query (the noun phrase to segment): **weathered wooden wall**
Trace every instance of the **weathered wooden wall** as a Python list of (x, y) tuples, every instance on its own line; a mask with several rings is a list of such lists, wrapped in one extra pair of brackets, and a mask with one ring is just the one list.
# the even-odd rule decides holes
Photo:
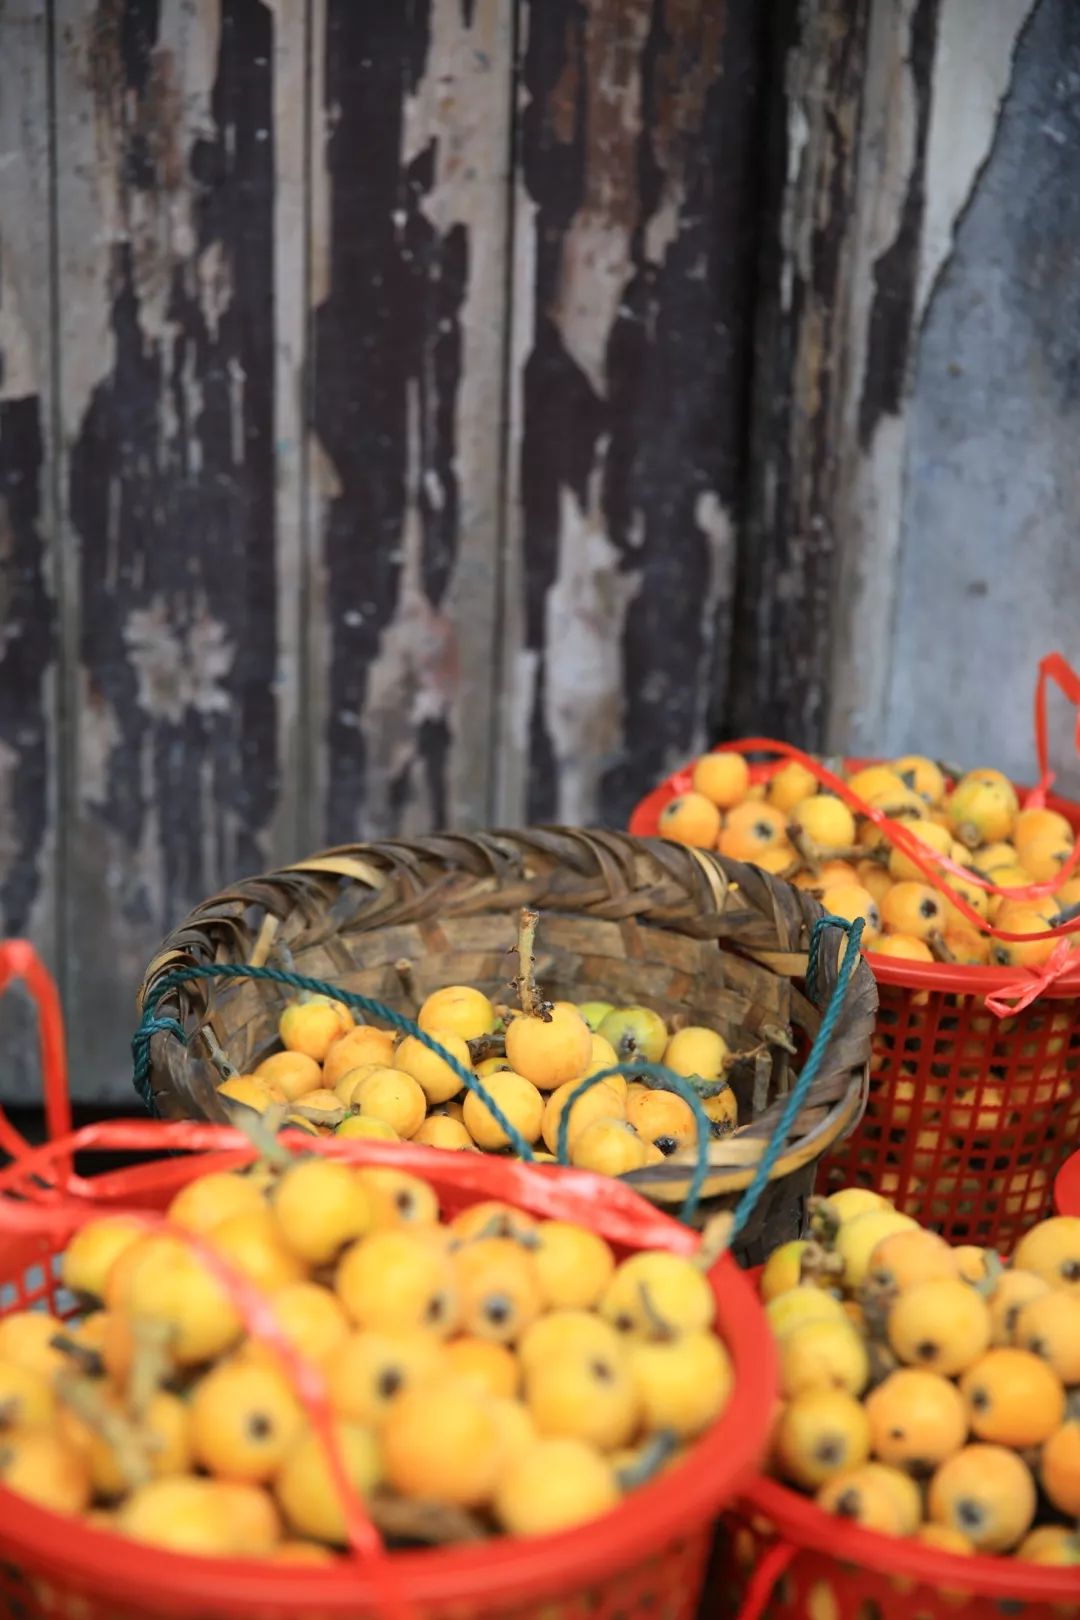
[[(1080, 10), (1063, 0), (783, 0), (779, 51), (785, 94), (772, 103), (771, 171), (781, 199), (762, 261), (752, 453), (739, 559), (732, 703), (714, 718), (718, 735), (764, 730), (809, 745), (863, 753), (924, 749), (961, 762), (991, 761), (1025, 778), (1033, 768), (1031, 705), (1038, 656), (1058, 647), (1080, 667), (1080, 497), (1076, 452), (1080, 307), (1077, 303)], [(1055, 737), (1063, 784), (1080, 787), (1067, 716), (1058, 704)]]
[[(0, 516), (0, 928), (37, 938), (62, 979), (81, 1095), (126, 1098), (134, 988), (164, 929), (231, 876), (330, 842), (447, 824), (623, 816), (652, 778), (705, 739), (706, 705), (725, 683), (756, 253), (759, 115), (767, 49), (761, 8), (702, 0), (105, 0), (0, 0)], [(31, 1097), (34, 1073), (6, 1008), (4, 1096)]]
[[(0, 0), (0, 930), (34, 936), (62, 979), (80, 1095), (126, 1100), (134, 987), (166, 927), (232, 876), (331, 842), (448, 824), (624, 818), (635, 797), (707, 739), (752, 730), (856, 749), (913, 746), (1025, 768), (1034, 660), (1051, 643), (1078, 655), (1076, 302), (1079, 22), (1070, 0), (410, 0)], [(31, 1099), (36, 1080), (19, 1008), (0, 1004), (0, 1096)]]

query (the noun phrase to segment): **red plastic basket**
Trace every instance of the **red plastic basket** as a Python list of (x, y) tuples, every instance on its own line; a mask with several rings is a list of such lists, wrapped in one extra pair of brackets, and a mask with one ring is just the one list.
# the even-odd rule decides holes
[[(197, 1559), (160, 1551), (55, 1515), (0, 1487), (0, 1588), (9, 1614), (83, 1620), (140, 1620), (160, 1616), (231, 1620), (317, 1620), (320, 1616), (380, 1615), (394, 1620), (611, 1616), (689, 1620), (698, 1603), (715, 1516), (751, 1478), (763, 1452), (775, 1396), (775, 1358), (772, 1337), (750, 1281), (726, 1254), (711, 1273), (718, 1327), (733, 1361), (739, 1396), (676, 1469), (628, 1497), (615, 1511), (579, 1529), (531, 1542), (506, 1538), (475, 1546), (387, 1553), (356, 1502), (352, 1555), (327, 1568)], [(105, 1210), (138, 1209), (154, 1221), (178, 1188), (206, 1170), (246, 1162), (254, 1151), (239, 1132), (217, 1125), (131, 1121), (87, 1127), (31, 1150), (0, 1114), (0, 1142), (14, 1159), (0, 1174), (0, 1315), (41, 1303), (64, 1315), (70, 1306), (57, 1282), (57, 1258), (74, 1229)], [(288, 1133), (281, 1140), (357, 1163), (387, 1163), (422, 1175), (437, 1189), (447, 1214), (485, 1198), (502, 1198), (536, 1214), (588, 1223), (622, 1253), (649, 1246), (690, 1254), (700, 1238), (618, 1183), (582, 1172), (368, 1140), (342, 1142)], [(27, 945), (0, 946), (0, 989), (17, 973), (46, 996), (40, 1007), (45, 1047), (63, 1053), (52, 989)], [(167, 1151), (172, 1156), (89, 1177), (72, 1173), (74, 1153)], [(299, 1389), (317, 1422), (326, 1427), (320, 1378), (293, 1358)], [(250, 1322), (273, 1331), (269, 1307), (241, 1283), (232, 1289)], [(63, 1120), (64, 1108), (62, 1065), (45, 1074), (52, 1121)]]
[(1080, 1218), (1080, 1152), (1076, 1152), (1066, 1162), (1059, 1172), (1055, 1182), (1054, 1193), (1054, 1208), (1057, 1215), (1067, 1215)]
[(742, 1620), (926, 1620), (989, 1620), (995, 1616), (1022, 1616), (1024, 1620), (1061, 1620), (1080, 1614), (1080, 1583), (1075, 1568), (1050, 1567), (1006, 1558), (958, 1557), (907, 1539), (887, 1537), (827, 1515), (812, 1502), (772, 1480), (759, 1479), (725, 1518), (726, 1554), (721, 1585), (729, 1593), (726, 1613)]
[[(1050, 972), (916, 963), (866, 952), (880, 992), (867, 1108), (859, 1126), (822, 1161), (818, 1189), (825, 1193), (850, 1184), (872, 1187), (952, 1240), (1010, 1249), (1025, 1229), (1051, 1211), (1055, 1177), (1080, 1135), (1080, 957), (1065, 954), (1080, 942), (1077, 922)], [(1045, 767), (1045, 683), (1052, 677), (1080, 704), (1080, 679), (1054, 654), (1041, 667), (1036, 703), (1036, 735), (1043, 781), (1036, 791), (1080, 833), (1080, 805), (1046, 793), (1051, 774)], [(657, 835), (662, 807), (690, 786), (690, 766), (670, 777), (637, 805), (629, 824), (631, 834)], [(763, 738), (734, 745), (744, 751), (772, 751), (817, 765), (799, 751)], [(753, 780), (765, 780), (783, 761), (751, 767)], [(850, 759), (844, 767), (857, 769), (870, 761)]]

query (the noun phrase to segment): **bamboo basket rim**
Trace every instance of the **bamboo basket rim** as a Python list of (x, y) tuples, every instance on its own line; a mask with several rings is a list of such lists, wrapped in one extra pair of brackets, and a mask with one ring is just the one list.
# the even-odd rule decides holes
[[(792, 1021), (812, 1040), (836, 980), (836, 953), (821, 952), (817, 1005), (802, 990), (811, 928), (824, 914), (817, 900), (768, 873), (714, 853), (606, 829), (535, 826), (522, 829), (451, 833), (337, 846), (269, 872), (235, 882), (196, 907), (167, 937), (146, 970), (137, 1000), (140, 1013), (162, 979), (185, 968), (223, 961), (261, 967), (286, 935), (301, 973), (303, 953), (342, 933), (367, 932), (452, 914), (459, 918), (533, 905), (544, 915), (571, 915), (663, 929), (703, 943), (788, 981)], [(877, 991), (869, 966), (861, 959), (852, 975), (830, 1046), (769, 1180), (774, 1182), (808, 1165), (856, 1127), (865, 1107)], [(184, 1067), (193, 1060), (190, 1046), (228, 994), (201, 980), (165, 993), (156, 1014), (175, 1018), (188, 1033), (188, 1046), (163, 1031), (151, 1040), (151, 1083), (156, 1100), (174, 1113)], [(749, 1186), (786, 1098), (781, 1094), (758, 1116), (711, 1144), (704, 1198), (735, 1194)], [(637, 1191), (666, 1205), (684, 1196), (693, 1168), (693, 1149), (624, 1177)]]

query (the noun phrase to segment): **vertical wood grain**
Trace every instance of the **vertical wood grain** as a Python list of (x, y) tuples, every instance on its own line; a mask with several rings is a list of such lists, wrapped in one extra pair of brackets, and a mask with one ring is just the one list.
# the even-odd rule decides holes
[(536, 0), (524, 6), (516, 205), (504, 694), (499, 744), (501, 819), (622, 820), (637, 795), (704, 739), (709, 702), (723, 701), (729, 649), (734, 517), (739, 494), (753, 266), (757, 118), (764, 19), (758, 8), (683, 0)]
[(74, 802), (69, 811), (68, 945), (73, 966), (70, 1011), (80, 1042), (79, 1072), (127, 1097), (133, 996), (146, 961), (166, 928), (207, 892), (269, 860), (282, 800), (281, 689), (295, 674), (283, 669), (280, 618), (278, 567), (296, 565), (282, 556), (278, 516), (295, 462), (275, 463), (281, 331), (275, 309), (279, 253), (302, 252), (288, 208), (274, 207), (280, 130), (275, 121), (275, 80), (283, 51), (303, 53), (303, 8), (251, 0), (57, 1), (58, 249), (66, 543), (78, 548)]
[(813, 748), (822, 745), (826, 728), (835, 615), (838, 471), (846, 405), (846, 337), (856, 198), (858, 144), (872, 0), (783, 0), (776, 8), (775, 81), (783, 92), (772, 101), (766, 179), (761, 198), (763, 230), (747, 514), (740, 541), (731, 702), (717, 729), (720, 736), (773, 735)]
[[(59, 882), (57, 832), (58, 814), (57, 613), (52, 484), (50, 473), (53, 398), (50, 275), (49, 61), (46, 10), (35, 0), (4, 0), (0, 7), (0, 58), (3, 80), (0, 96), (0, 936), (30, 937), (56, 972), (58, 964), (55, 918)], [(6, 1101), (33, 1103), (40, 1096), (33, 1022), (18, 993), (0, 1000), (0, 1050), (3, 1054), (2, 1094)]]
[(419, 0), (411, 6), (367, 6), (348, 0), (321, 0), (316, 7), (311, 269), (313, 336), (311, 490), (316, 576), (310, 728), (318, 744), (314, 772), (320, 838), (331, 841), (441, 825), (476, 825), (488, 820), (498, 565), (499, 416), (506, 271), (507, 188), (513, 8), (502, 0)]

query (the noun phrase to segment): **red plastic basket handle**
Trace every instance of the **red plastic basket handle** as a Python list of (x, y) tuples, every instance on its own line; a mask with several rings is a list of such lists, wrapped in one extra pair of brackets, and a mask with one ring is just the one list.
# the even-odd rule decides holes
[[(0, 996), (17, 980), (24, 984), (34, 1003), (37, 1017), (42, 1078), (48, 1132), (51, 1141), (69, 1135), (72, 1129), (65, 1033), (59, 995), (54, 981), (32, 945), (21, 938), (0, 943)], [(0, 1107), (0, 1148), (14, 1158), (21, 1158), (31, 1150), (25, 1139), (12, 1125)]]
[(781, 1540), (772, 1544), (755, 1568), (738, 1613), (737, 1620), (760, 1620), (778, 1582), (787, 1570), (793, 1560), (797, 1550), (794, 1544)]
[(1047, 794), (1055, 779), (1055, 773), (1050, 769), (1046, 704), (1046, 690), (1048, 681), (1053, 680), (1065, 696), (1077, 709), (1074, 739), (1076, 750), (1080, 755), (1080, 677), (1059, 651), (1045, 656), (1040, 662), (1036, 687), (1034, 711), (1035, 740), (1040, 779), (1038, 784), (1026, 798), (1026, 807), (1044, 808)]

